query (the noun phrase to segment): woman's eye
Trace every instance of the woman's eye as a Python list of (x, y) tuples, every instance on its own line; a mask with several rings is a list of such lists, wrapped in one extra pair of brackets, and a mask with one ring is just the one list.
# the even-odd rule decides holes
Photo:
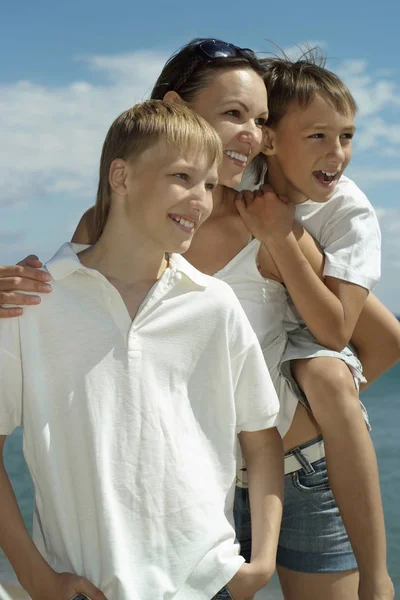
[(205, 185), (205, 189), (211, 191), (215, 189), (215, 184), (211, 183), (206, 183)]
[(261, 117), (256, 119), (255, 120), (256, 125), (261, 126), (265, 126), (267, 122), (267, 119)]
[(240, 111), (238, 110), (230, 110), (225, 113), (227, 114), (234, 117), (240, 117)]
[(176, 177), (187, 181), (189, 178), (189, 176), (185, 173), (178, 173), (174, 174), (174, 177)]

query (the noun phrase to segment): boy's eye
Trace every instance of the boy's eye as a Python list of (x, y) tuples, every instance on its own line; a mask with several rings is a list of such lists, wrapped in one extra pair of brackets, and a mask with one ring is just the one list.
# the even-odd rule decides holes
[(354, 133), (346, 133), (341, 135), (341, 138), (347, 140), (352, 140), (354, 136)]
[(213, 183), (206, 183), (205, 185), (205, 189), (209, 191), (211, 191), (215, 189), (215, 184)]
[(322, 133), (316, 133), (309, 136), (309, 137), (313, 139), (322, 139), (324, 138), (324, 134)]
[(189, 179), (189, 178), (188, 174), (184, 173), (175, 173), (174, 176), (175, 177), (188, 181)]

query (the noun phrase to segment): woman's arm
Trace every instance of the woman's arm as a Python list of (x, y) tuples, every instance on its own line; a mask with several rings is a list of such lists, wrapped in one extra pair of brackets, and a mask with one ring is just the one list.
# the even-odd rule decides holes
[(249, 230), (265, 245), (279, 271), (291, 297), (299, 312), (309, 329), (322, 345), (340, 351), (349, 341), (368, 294), (367, 290), (357, 285), (327, 276), (323, 282), (308, 261), (301, 249), (292, 230), (295, 206), (278, 198), (271, 188), (264, 186), (263, 193), (245, 192), (237, 197), (236, 206)]
[[(51, 279), (49, 274), (40, 270), (42, 264), (36, 255), (30, 255), (16, 265), (0, 266), (0, 318), (20, 317), (23, 313), (23, 308), (19, 306), (5, 308), (1, 305), (36, 305), (40, 303), (41, 297), (34, 294), (41, 293), (47, 293), (51, 291), (52, 287), (48, 283)], [(94, 207), (91, 207), (82, 217), (72, 237), (72, 241), (77, 243), (86, 244), (93, 243), (94, 231)], [(18, 293), (21, 291), (26, 293)]]
[(81, 218), (75, 231), (72, 237), (72, 242), (82, 244), (91, 244), (95, 242), (94, 237), (94, 218), (95, 210), (94, 206), (87, 210)]
[(394, 315), (371, 293), (367, 299), (356, 325), (351, 341), (355, 347), (359, 358), (363, 366), (363, 371), (367, 380), (367, 384), (361, 384), (360, 389), (364, 389), (400, 360), (400, 324)]

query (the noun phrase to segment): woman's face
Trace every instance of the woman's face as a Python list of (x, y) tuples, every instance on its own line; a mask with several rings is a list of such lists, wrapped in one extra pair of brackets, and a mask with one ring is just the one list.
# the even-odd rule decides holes
[(250, 69), (230, 69), (226, 71), (218, 71), (210, 81), (210, 85), (198, 93), (194, 101), (190, 103), (191, 108), (204, 118), (214, 127), (221, 138), (224, 151), (223, 160), (219, 169), (219, 183), (229, 187), (235, 187), (240, 183), (245, 169), (253, 158), (259, 153), (262, 147), (266, 121), (268, 116), (267, 94), (265, 85), (260, 76)]

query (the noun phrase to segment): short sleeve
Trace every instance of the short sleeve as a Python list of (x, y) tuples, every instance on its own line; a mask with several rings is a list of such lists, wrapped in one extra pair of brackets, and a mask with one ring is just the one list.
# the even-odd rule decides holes
[(325, 256), (324, 276), (330, 276), (353, 283), (370, 290), (374, 287), (381, 277), (381, 232), (375, 211), (359, 188), (351, 181), (335, 199), (335, 209), (325, 225), (322, 236), (321, 243)]
[(237, 300), (237, 310), (231, 342), (231, 366), (234, 389), (237, 419), (237, 432), (244, 431), (255, 431), (276, 426), (278, 425), (279, 401), (257, 338), (239, 302)]
[(5, 319), (0, 321), (0, 435), (8, 435), (17, 427), (22, 424), (22, 369), (19, 330), (19, 319)]

